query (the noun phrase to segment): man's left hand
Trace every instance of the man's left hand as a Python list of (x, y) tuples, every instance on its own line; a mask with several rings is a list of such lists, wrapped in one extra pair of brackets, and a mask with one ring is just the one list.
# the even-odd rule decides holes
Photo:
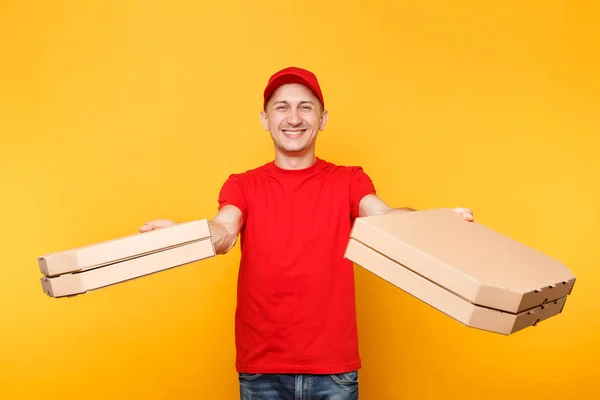
[(473, 212), (471, 209), (467, 208), (457, 207), (459, 208), (454, 208), (453, 211), (462, 216), (463, 219), (470, 222), (474, 221)]

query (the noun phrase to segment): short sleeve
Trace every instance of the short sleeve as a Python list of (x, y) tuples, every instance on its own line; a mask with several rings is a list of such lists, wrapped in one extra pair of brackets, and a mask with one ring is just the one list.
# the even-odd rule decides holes
[(218, 209), (220, 210), (227, 205), (233, 205), (240, 209), (243, 215), (243, 221), (246, 221), (248, 207), (246, 193), (241, 181), (237, 175), (233, 174), (228, 177), (228, 178), (223, 185), (220, 191), (218, 199), (219, 204)]
[(367, 195), (377, 193), (372, 180), (364, 171), (362, 167), (354, 167), (351, 174), (350, 183), (350, 202), (352, 218), (353, 219), (359, 216), (359, 209), (360, 201)]

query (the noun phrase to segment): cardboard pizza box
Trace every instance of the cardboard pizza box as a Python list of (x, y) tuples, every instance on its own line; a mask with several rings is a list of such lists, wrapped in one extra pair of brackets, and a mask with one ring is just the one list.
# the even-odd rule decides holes
[(111, 240), (43, 256), (38, 258), (39, 266), (44, 275), (41, 279), (42, 289), (49, 297), (66, 297), (73, 296), (141, 277), (215, 256), (216, 254), (207, 220), (198, 220), (142, 233), (138, 233)]
[(45, 276), (57, 276), (69, 272), (84, 271), (147, 254), (210, 237), (208, 221), (204, 219), (179, 224), (142, 233), (138, 233), (90, 245), (48, 254), (38, 258), (39, 269)]
[(141, 277), (208, 258), (216, 255), (210, 238), (198, 241), (141, 256), (101, 267), (74, 273), (69, 273), (58, 276), (41, 278), (43, 290), (50, 297), (66, 297), (73, 296)]
[(567, 297), (572, 291), (576, 278), (567, 267), (557, 260), (479, 223), (466, 221), (458, 214), (448, 208), (422, 211), (392, 213), (387, 215), (356, 218), (344, 257), (350, 260), (410, 294), (466, 325), (503, 334), (510, 334), (558, 314), (563, 310)]

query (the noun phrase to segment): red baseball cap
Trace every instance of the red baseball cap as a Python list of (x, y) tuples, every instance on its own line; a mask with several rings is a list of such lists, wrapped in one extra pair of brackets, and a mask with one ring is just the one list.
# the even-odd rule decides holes
[(324, 102), (322, 93), (317, 78), (314, 73), (304, 69), (296, 67), (288, 67), (277, 72), (271, 76), (264, 91), (264, 101), (263, 106), (265, 105), (275, 90), (282, 85), (294, 83), (301, 84), (309, 88), (319, 99), (324, 108)]

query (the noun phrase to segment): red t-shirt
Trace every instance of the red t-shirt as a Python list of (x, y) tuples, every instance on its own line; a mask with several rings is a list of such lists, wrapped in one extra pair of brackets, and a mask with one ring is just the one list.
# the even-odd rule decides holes
[(237, 354), (236, 367), (239, 373), (304, 373), (325, 374), (345, 372), (360, 368), (356, 319), (353, 263), (343, 257), (354, 219), (358, 216), (360, 200), (367, 194), (375, 194), (374, 184), (361, 167), (338, 166), (318, 158), (312, 166), (301, 170), (283, 170), (271, 162), (243, 173), (230, 175), (219, 193), (219, 210), (226, 205), (234, 205), (242, 211), (244, 223), (240, 235), (241, 257), (239, 273), (235, 331)]

